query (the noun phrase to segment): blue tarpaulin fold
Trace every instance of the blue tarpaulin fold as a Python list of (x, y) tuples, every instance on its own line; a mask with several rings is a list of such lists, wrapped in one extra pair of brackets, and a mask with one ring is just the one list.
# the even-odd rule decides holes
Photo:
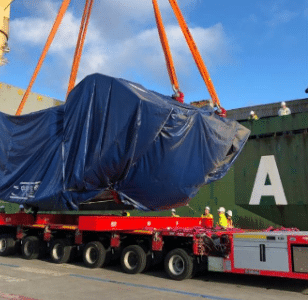
[(116, 191), (122, 202), (143, 210), (158, 210), (186, 204), (198, 191), (200, 187), (224, 176), (231, 166), (242, 149), (249, 135), (249, 130), (235, 121), (221, 118), (215, 114), (211, 108), (202, 109), (177, 102), (171, 98), (149, 90), (136, 83), (99, 74), (94, 74), (87, 77), (73, 89), (64, 105), (21, 116), (11, 116), (0, 112), (0, 199), (10, 202), (15, 202), (47, 211), (78, 210), (81, 204), (98, 199), (106, 191)]

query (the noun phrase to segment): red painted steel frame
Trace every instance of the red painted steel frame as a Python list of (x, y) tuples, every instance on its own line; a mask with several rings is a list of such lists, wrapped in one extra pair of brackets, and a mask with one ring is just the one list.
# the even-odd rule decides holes
[(34, 219), (32, 215), (24, 213), (9, 214), (1, 213), (0, 214), (0, 225), (10, 225), (14, 226), (21, 225), (31, 225), (34, 223)]
[(212, 223), (205, 219), (193, 217), (132, 217), (93, 215), (89, 216), (85, 215), (46, 214), (38, 214), (35, 222), (33, 215), (21, 212), (23, 213), (10, 214), (0, 213), (0, 225), (7, 225), (18, 226), (16, 225), (32, 226), (42, 228), (48, 225), (54, 228), (63, 229), (78, 229), (81, 231), (116, 231), (141, 230), (145, 228), (160, 229), (168, 229), (187, 228), (191, 229), (195, 227), (211, 227)]
[(114, 232), (112, 242), (114, 246), (119, 245), (119, 233), (125, 234), (153, 235), (154, 247), (156, 251), (160, 251), (162, 246), (162, 236), (192, 237), (194, 242), (194, 254), (200, 255), (198, 250), (201, 235), (205, 234), (210, 237), (214, 234), (219, 236), (228, 235), (230, 240), (230, 254), (224, 260), (224, 272), (228, 273), (245, 274), (250, 274), (299, 279), (308, 279), (308, 273), (299, 273), (293, 272), (292, 257), (292, 245), (303, 245), (308, 247), (308, 235), (297, 233), (290, 231), (287, 236), (289, 264), (289, 272), (282, 272), (259, 270), (234, 268), (234, 255), (233, 234), (245, 231), (240, 229), (233, 229), (221, 230), (212, 228), (212, 222), (206, 219), (191, 217), (133, 217), (111, 216), (88, 216), (57, 214), (38, 214), (35, 222), (33, 215), (20, 212), (21, 213), (11, 214), (0, 213), (0, 226), (17, 226), (18, 234), (22, 236), (23, 232), (22, 227), (38, 228), (52, 230), (58, 230), (75, 231), (75, 233), (82, 234), (82, 231), (90, 231), (105, 232), (109, 231)]
[(202, 218), (188, 217), (132, 217), (110, 216), (79, 216), (79, 229), (83, 231), (105, 231), (116, 230), (114, 231), (123, 230), (141, 230), (147, 227), (158, 229), (173, 228), (190, 228), (200, 226), (202, 226)]

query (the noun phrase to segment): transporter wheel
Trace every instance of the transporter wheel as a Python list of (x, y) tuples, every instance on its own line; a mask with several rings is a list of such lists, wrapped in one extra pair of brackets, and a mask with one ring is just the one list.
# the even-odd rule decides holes
[(106, 250), (102, 243), (98, 241), (93, 241), (95, 242), (89, 242), (85, 247), (83, 251), (83, 260), (85, 265), (89, 268), (98, 268), (102, 267), (105, 261), (106, 257)]
[(27, 236), (29, 237), (25, 237), (22, 241), (21, 249), (23, 258), (30, 260), (32, 259), (36, 259), (39, 257), (41, 248), (42, 248), (41, 242), (38, 237), (34, 236)]
[(182, 280), (187, 279), (192, 277), (194, 268), (193, 259), (185, 250), (178, 248), (169, 252), (166, 257), (164, 262), (164, 266), (165, 270), (170, 277), (175, 280)]
[(124, 272), (131, 274), (136, 274), (144, 271), (146, 267), (147, 263), (147, 256), (144, 250), (141, 246), (137, 245), (131, 245), (124, 248), (124, 249), (121, 256), (121, 265)]
[(66, 263), (69, 261), (72, 251), (73, 246), (71, 245), (69, 240), (67, 239), (58, 239), (53, 242), (50, 250), (50, 254), (51, 260), (55, 263), (61, 264), (62, 263)]
[(0, 236), (0, 256), (4, 256), (13, 255), (16, 251), (16, 240), (11, 235), (7, 234), (4, 234)]

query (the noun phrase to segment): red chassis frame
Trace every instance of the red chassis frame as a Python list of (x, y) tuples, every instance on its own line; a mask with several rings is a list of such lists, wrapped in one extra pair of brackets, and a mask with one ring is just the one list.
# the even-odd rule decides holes
[(293, 271), (292, 258), (292, 246), (297, 245), (308, 246), (308, 234), (299, 232), (289, 231), (287, 235), (288, 255), (289, 272), (285, 272), (245, 269), (234, 268), (234, 256), (233, 233), (252, 231), (251, 230), (231, 229), (226, 230), (217, 228), (213, 229), (213, 219), (190, 217), (131, 217), (94, 215), (42, 214), (38, 214), (35, 220), (33, 215), (20, 212), (21, 213), (11, 214), (0, 213), (0, 227), (4, 226), (17, 227), (17, 238), (22, 239), (24, 235), (23, 229), (39, 229), (44, 230), (44, 240), (48, 242), (51, 238), (51, 230), (63, 230), (70, 231), (75, 233), (75, 244), (82, 244), (82, 234), (87, 231), (96, 232), (112, 232), (111, 239), (111, 247), (120, 247), (120, 234), (141, 235), (152, 236), (152, 251), (161, 251), (164, 243), (163, 238), (169, 236), (192, 238), (193, 244), (193, 253), (196, 255), (207, 255), (202, 250), (202, 235), (206, 235), (210, 237), (213, 235), (222, 236), (228, 235), (230, 242), (230, 254), (225, 258), (223, 258), (223, 272), (239, 274), (248, 274), (289, 278), (302, 279), (308, 279), (308, 273), (299, 273)]

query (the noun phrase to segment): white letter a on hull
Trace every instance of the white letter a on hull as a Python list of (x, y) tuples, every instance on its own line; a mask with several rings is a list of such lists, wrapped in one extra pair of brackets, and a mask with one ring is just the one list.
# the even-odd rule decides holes
[[(288, 205), (285, 195), (280, 177), (274, 155), (268, 156), (262, 156), (260, 162), (255, 181), (249, 205), (260, 205), (261, 197), (264, 196), (274, 196), (275, 201), (276, 205)], [(268, 175), (271, 185), (265, 185), (266, 179)]]

